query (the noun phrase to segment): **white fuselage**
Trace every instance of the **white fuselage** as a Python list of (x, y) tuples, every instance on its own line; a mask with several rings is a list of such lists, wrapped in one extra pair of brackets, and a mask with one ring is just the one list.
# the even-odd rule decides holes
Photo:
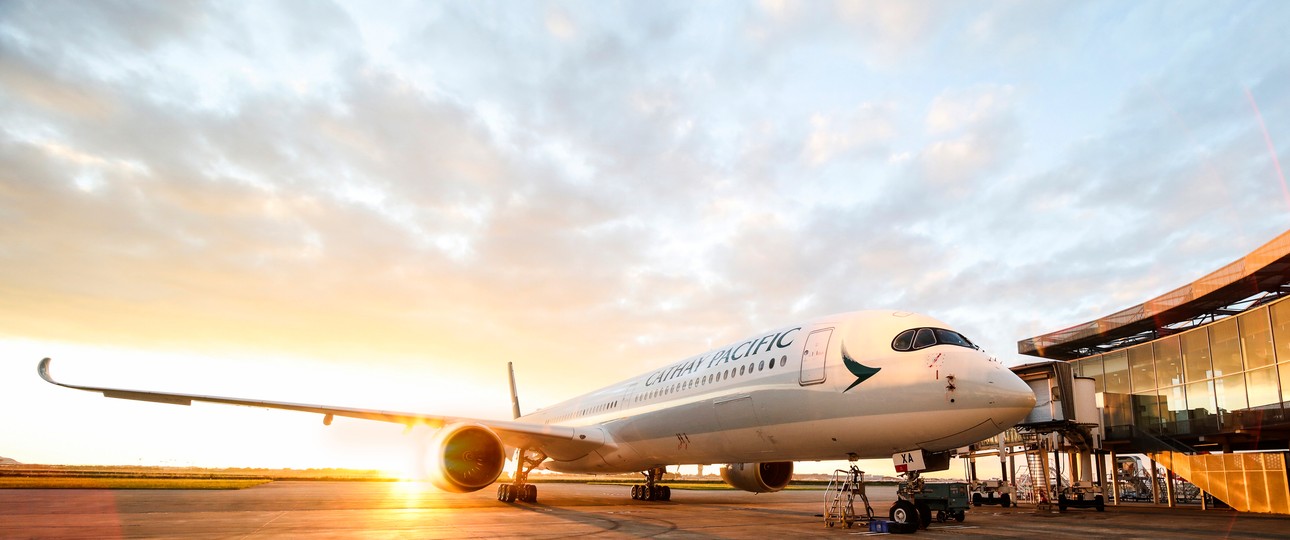
[(1036, 401), (1028, 386), (1008, 369), (976, 348), (942, 343), (907, 352), (893, 349), (893, 339), (903, 331), (919, 328), (951, 329), (945, 324), (924, 315), (886, 311), (862, 311), (824, 317), (751, 337), (521, 417), (522, 422), (598, 429), (608, 444), (591, 453), (552, 456), (544, 467), (563, 472), (633, 472), (666, 465), (878, 458), (909, 450), (941, 451), (964, 446), (1000, 433), (1027, 416)]

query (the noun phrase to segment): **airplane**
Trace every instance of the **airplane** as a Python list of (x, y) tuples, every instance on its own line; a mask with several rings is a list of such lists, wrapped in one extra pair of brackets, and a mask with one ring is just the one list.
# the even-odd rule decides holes
[(732, 487), (756, 493), (777, 492), (788, 485), (795, 461), (884, 458), (896, 454), (944, 455), (948, 467), (948, 451), (994, 436), (1022, 420), (1037, 403), (1030, 386), (960, 333), (932, 317), (902, 311), (857, 311), (818, 318), (755, 335), (525, 415), (520, 414), (512, 369), (509, 375), (514, 419), (506, 421), (75, 385), (54, 381), (49, 372), (50, 358), (41, 360), (37, 373), (50, 384), (101, 393), (106, 397), (185, 405), (195, 401), (291, 410), (322, 414), (328, 426), (336, 416), (439, 427), (430, 446), (429, 480), (440, 489), (460, 493), (477, 491), (497, 482), (510, 454), (518, 461), (511, 481), (497, 486), (498, 501), (537, 502), (537, 487), (526, 480), (535, 467), (558, 472), (596, 474), (642, 472), (645, 482), (631, 487), (633, 500), (670, 501), (670, 488), (659, 483), (668, 465), (723, 463), (721, 478)]

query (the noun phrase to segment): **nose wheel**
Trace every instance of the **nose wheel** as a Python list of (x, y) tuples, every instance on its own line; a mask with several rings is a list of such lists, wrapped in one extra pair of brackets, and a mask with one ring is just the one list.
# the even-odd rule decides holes
[(925, 529), (929, 526), (932, 519), (932, 512), (926, 503), (917, 501), (916, 495), (922, 492), (923, 482), (916, 470), (903, 474), (907, 478), (898, 488), (897, 499), (892, 505), (889, 511), (890, 520), (905, 528), (910, 532), (919, 529)]

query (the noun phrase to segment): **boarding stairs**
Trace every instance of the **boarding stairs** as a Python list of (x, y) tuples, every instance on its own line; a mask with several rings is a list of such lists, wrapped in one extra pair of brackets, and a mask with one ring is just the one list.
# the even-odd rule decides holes
[[(850, 529), (856, 521), (871, 521), (874, 514), (866, 495), (863, 478), (864, 472), (852, 465), (849, 470), (835, 470), (825, 493), (825, 523), (830, 528), (839, 525)], [(862, 517), (857, 517), (854, 506), (854, 501), (857, 496), (863, 501), (866, 514)]]
[(1052, 511), (1052, 492), (1049, 475), (1047, 446), (1048, 436), (1032, 432), (1022, 433), (1022, 441), (1024, 445), (1029, 475), (1031, 483), (1031, 502), (1036, 503), (1036, 510), (1040, 512)]

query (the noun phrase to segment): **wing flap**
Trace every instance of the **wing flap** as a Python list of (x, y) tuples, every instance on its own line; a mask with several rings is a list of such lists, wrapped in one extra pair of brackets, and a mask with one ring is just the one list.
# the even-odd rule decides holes
[(120, 399), (136, 400), (179, 405), (191, 405), (192, 400), (185, 397), (144, 393), (139, 392), (106, 390), (102, 392), (105, 397)]

